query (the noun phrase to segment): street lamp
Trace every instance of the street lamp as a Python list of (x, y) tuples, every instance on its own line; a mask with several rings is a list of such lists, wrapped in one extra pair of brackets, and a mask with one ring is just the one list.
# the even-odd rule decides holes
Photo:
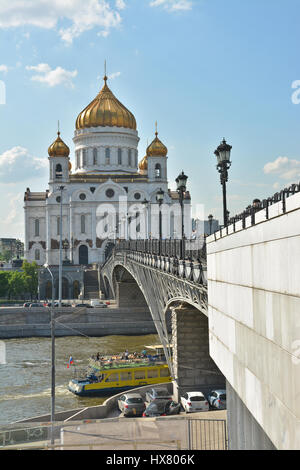
[(43, 264), (50, 274), (52, 281), (52, 290), (51, 313), (51, 445), (55, 445), (54, 444), (53, 422), (55, 421), (55, 330), (54, 307), (55, 292), (54, 283), (54, 278), (48, 264)]
[(183, 171), (182, 172), (176, 179), (177, 187), (177, 191), (179, 195), (179, 200), (181, 208), (181, 232), (182, 236), (181, 243), (181, 258), (183, 259), (185, 255), (184, 250), (184, 241), (185, 237), (184, 228), (184, 197), (186, 190), (188, 176), (185, 175)]
[(212, 233), (212, 226), (213, 216), (211, 213), (208, 217), (210, 230), (210, 236)]
[(231, 165), (230, 157), (232, 146), (227, 144), (225, 139), (225, 137), (219, 146), (214, 153), (217, 158), (217, 169), (220, 174), (220, 178), (223, 189), (223, 206), (224, 226), (227, 226), (228, 218), (227, 210), (226, 191), (226, 183), (228, 180), (228, 171)]
[(59, 302), (59, 307), (61, 307), (62, 299), (62, 226), (63, 228), (62, 219), (63, 215), (62, 208), (62, 195), (64, 188), (64, 186), (59, 186), (60, 196), (60, 234), (59, 253)]
[(160, 188), (156, 195), (156, 199), (159, 205), (159, 238), (161, 241), (162, 237), (162, 219), (161, 206), (163, 202), (164, 198), (164, 191)]

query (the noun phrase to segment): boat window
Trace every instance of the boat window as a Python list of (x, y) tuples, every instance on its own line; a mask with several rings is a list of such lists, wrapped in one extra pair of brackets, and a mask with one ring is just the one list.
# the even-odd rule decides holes
[(160, 369), (160, 376), (163, 377), (168, 377), (170, 375), (169, 368), (167, 367)]
[(109, 375), (105, 381), (106, 382), (111, 382), (118, 381), (119, 379), (119, 377), (118, 373), (113, 373)]
[(148, 379), (149, 378), (154, 378), (158, 377), (158, 369), (149, 369), (147, 372)]
[(123, 381), (127, 381), (132, 380), (132, 373), (130, 372), (121, 372), (120, 375), (120, 380)]
[(134, 372), (134, 376), (136, 380), (143, 379), (147, 378), (145, 376), (145, 370), (139, 370)]

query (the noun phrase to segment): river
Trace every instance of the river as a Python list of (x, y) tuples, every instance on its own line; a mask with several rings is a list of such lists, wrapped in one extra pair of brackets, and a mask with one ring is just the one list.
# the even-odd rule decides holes
[[(0, 364), (0, 425), (8, 424), (23, 419), (50, 413), (51, 399), (51, 339), (45, 338), (27, 338), (25, 339), (12, 339), (3, 341), (4, 345), (6, 364)], [(56, 412), (88, 406), (93, 406), (103, 403), (106, 398), (98, 398), (78, 397), (66, 389), (68, 382), (73, 377), (75, 372), (85, 368), (89, 356), (98, 352), (102, 354), (110, 354), (122, 352), (128, 348), (129, 352), (140, 351), (147, 345), (160, 343), (158, 335), (148, 335), (144, 336), (108, 336), (95, 338), (81, 337), (64, 337), (55, 339), (56, 365)], [(67, 368), (69, 356), (73, 356), (74, 364)]]

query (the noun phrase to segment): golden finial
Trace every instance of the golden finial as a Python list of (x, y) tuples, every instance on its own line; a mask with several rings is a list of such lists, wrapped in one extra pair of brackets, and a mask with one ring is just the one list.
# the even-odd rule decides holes
[(158, 125), (157, 121), (155, 123), (155, 127), (156, 131), (155, 134), (157, 138), (158, 135)]
[(104, 66), (104, 79), (106, 85), (107, 79), (108, 81), (106, 66), (106, 61), (105, 59)]
[(57, 133), (59, 137), (60, 135), (60, 123), (58, 119), (58, 132)]

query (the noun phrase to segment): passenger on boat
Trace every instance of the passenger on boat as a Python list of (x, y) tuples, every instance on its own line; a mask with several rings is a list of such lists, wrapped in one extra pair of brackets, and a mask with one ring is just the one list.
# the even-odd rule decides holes
[(129, 353), (127, 349), (126, 350), (124, 354), (125, 358), (125, 360), (128, 360)]

